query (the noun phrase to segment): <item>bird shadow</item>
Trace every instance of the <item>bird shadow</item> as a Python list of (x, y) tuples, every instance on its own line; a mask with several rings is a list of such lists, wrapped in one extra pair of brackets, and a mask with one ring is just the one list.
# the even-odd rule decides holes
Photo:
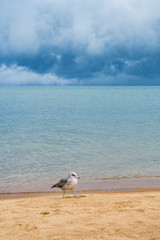
[[(68, 199), (69, 198), (77, 198), (74, 196), (67, 196), (63, 197)], [(79, 198), (86, 197), (86, 195), (79, 195), (78, 194)]]

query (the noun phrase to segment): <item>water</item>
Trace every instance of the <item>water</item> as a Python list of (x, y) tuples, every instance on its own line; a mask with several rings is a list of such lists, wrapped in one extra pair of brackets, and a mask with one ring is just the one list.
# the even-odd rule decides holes
[(144, 186), (156, 187), (159, 183), (160, 169), (160, 87), (0, 87), (0, 94), (0, 193), (50, 191), (50, 186), (60, 178), (66, 176), (72, 169), (80, 175), (81, 179), (79, 185), (79, 189), (85, 190), (117, 188), (116, 189), (134, 186), (137, 188)]

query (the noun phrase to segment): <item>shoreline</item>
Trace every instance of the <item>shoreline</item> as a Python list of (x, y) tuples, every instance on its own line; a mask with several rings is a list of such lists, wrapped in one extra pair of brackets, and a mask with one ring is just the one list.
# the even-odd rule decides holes
[[(48, 196), (54, 196), (61, 195), (64, 193), (59, 191), (54, 192), (48, 191), (50, 192), (26, 192), (4, 193), (0, 193), (0, 200), (7, 199), (25, 198), (33, 197)], [(128, 193), (132, 193), (149, 192), (160, 192), (160, 188), (152, 189), (123, 189), (105, 190), (97, 190), (79, 191), (74, 191), (78, 194), (104, 194)], [(66, 192), (65, 196), (69, 195), (73, 195), (72, 194), (71, 192)]]
[[(160, 190), (160, 178), (158, 177), (154, 177), (150, 178), (132, 178), (128, 179), (124, 178), (120, 179), (100, 179), (96, 180), (92, 179), (82, 179), (79, 183), (75, 190), (75, 192), (80, 193), (92, 193), (101, 192), (99, 193), (106, 192), (116, 192), (145, 191)], [(30, 184), (30, 186), (25, 188), (25, 184), (21, 187), (10, 188), (6, 186), (5, 188), (0, 189), (0, 199), (7, 198), (18, 197), (48, 195), (62, 194), (60, 189), (56, 189), (52, 190), (50, 189), (51, 181), (48, 182), (44, 184), (40, 182), (38, 186), (35, 184)]]

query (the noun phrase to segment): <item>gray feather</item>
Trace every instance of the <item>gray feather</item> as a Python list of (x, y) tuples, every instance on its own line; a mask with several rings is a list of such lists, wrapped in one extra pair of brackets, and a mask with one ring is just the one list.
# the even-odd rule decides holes
[(57, 187), (58, 188), (62, 188), (67, 182), (67, 178), (62, 178), (59, 182), (52, 186), (51, 188)]

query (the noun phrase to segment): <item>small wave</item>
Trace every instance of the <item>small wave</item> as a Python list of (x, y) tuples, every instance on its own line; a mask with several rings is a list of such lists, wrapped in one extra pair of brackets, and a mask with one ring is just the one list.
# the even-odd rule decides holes
[(155, 176), (143, 175), (128, 175), (124, 176), (120, 175), (115, 175), (117, 176), (107, 177), (99, 178), (95, 178), (95, 180), (116, 180), (131, 179), (138, 179), (142, 178), (140, 179), (145, 178), (145, 179), (152, 178), (160, 178), (160, 176), (159, 175)]

